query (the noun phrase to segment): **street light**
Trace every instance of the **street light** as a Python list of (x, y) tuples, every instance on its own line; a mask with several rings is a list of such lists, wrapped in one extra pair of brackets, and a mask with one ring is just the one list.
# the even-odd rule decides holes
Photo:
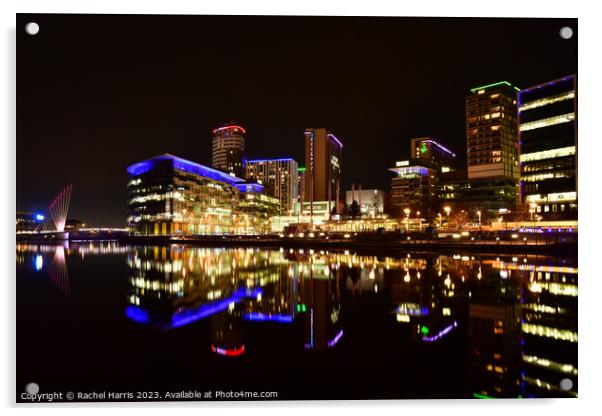
[(449, 215), (451, 211), (451, 207), (447, 206), (446, 206), (443, 208), (446, 213), (446, 214), (449, 218)]
[(477, 212), (478, 218), (479, 230), (481, 227), (481, 211), (479, 210)]

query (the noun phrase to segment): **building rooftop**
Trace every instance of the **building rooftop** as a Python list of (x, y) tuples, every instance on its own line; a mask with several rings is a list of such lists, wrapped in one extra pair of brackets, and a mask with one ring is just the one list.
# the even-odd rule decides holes
[(149, 171), (154, 168), (155, 164), (160, 161), (171, 160), (173, 164), (173, 168), (179, 170), (192, 173), (218, 181), (229, 183), (230, 185), (234, 185), (238, 183), (244, 182), (244, 179), (234, 176), (222, 171), (194, 162), (169, 154), (163, 154), (129, 166), (126, 171), (132, 176), (136, 176)]
[(295, 159), (289, 158), (274, 158), (270, 159), (251, 159), (247, 160), (247, 163), (253, 163), (272, 162), (285, 162), (292, 161)]
[(477, 92), (480, 90), (482, 90), (503, 85), (508, 86), (512, 88), (517, 91), (521, 90), (507, 81), (501, 81), (499, 82), (493, 83), (486, 85), (481, 86), (472, 88), (469, 90), (473, 93)]

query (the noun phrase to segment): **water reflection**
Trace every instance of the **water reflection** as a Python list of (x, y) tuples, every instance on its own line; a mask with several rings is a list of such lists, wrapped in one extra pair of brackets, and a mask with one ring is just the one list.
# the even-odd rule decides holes
[(45, 244), (17, 243), (16, 247), (16, 263), (18, 268), (22, 267), (26, 264), (32, 264), (35, 271), (45, 274), (63, 296), (69, 296), (71, 291), (67, 261), (67, 257), (76, 256), (83, 260), (86, 256), (93, 255), (124, 254), (128, 252), (130, 248), (123, 246), (119, 246), (116, 242), (80, 244), (71, 244), (67, 241), (55, 245)]
[[(136, 325), (159, 329), (157, 336), (205, 321), (210, 329), (204, 348), (214, 354), (229, 357), (247, 356), (259, 346), (250, 341), (252, 332), (267, 328), (274, 337), (289, 337), (298, 341), (295, 351), (315, 357), (332, 352), (338, 355), (357, 356), (355, 336), (404, 341), (427, 356), (448, 353), (450, 360), (466, 360), (466, 397), (550, 397), (577, 396), (577, 268), (575, 260), (560, 260), (542, 256), (494, 256), (418, 254), (404, 254), (397, 257), (366, 256), (355, 253), (289, 249), (269, 250), (252, 248), (218, 249), (175, 245), (164, 247), (129, 247), (99, 243), (65, 246), (17, 245), (17, 266), (46, 272), (61, 293), (70, 293), (68, 275), (69, 257), (85, 259), (89, 255), (126, 254), (128, 268), (125, 318)], [(362, 323), (346, 317), (346, 310), (355, 310), (354, 317), (365, 316), (392, 324), (388, 333), (362, 333)], [(559, 386), (565, 377), (573, 382), (572, 391), (565, 392)], [(399, 355), (405, 351), (389, 351)]]

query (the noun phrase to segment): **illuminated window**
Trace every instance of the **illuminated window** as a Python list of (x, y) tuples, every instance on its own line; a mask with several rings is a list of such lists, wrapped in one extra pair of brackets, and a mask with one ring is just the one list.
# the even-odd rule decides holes
[(571, 99), (575, 97), (575, 91), (570, 91), (547, 97), (526, 103), (520, 106), (519, 111), (524, 111), (530, 109), (536, 108), (555, 103)]
[(521, 162), (533, 161), (547, 159), (556, 158), (573, 155), (577, 152), (575, 146), (567, 147), (537, 152), (525, 154), (523, 154), (519, 157)]
[(500, 94), (498, 93), (494, 94), (493, 94), (489, 97), (492, 99), (498, 98)]
[(493, 125), (495, 126), (491, 126), (491, 130), (494, 131), (498, 131), (500, 128), (500, 126), (498, 125)]
[(564, 192), (562, 193), (558, 193), (548, 194), (547, 200), (550, 202), (563, 201), (567, 201), (576, 200), (577, 196), (576, 192)]
[(570, 113), (561, 115), (535, 121), (524, 123), (520, 125), (520, 131), (527, 131), (549, 126), (561, 124), (573, 121), (575, 117), (574, 113)]

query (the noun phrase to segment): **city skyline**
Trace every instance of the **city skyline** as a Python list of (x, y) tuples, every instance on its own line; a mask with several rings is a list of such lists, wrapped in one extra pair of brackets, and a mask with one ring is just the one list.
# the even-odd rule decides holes
[(16, 59), (16, 346), (16, 402), (68, 402), (210, 400), (320, 400), (574, 398), (579, 396), (579, 298), (578, 146), (579, 96), (589, 91), (586, 77), (577, 71), (577, 19), (484, 18), (17, 14)]
[[(410, 138), (430, 136), (448, 145), (463, 166), (466, 160), (465, 97), (470, 88), (505, 79), (522, 89), (576, 72), (576, 39), (562, 40), (557, 30), (566, 24), (576, 28), (576, 19), (484, 19), (180, 16), (161, 16), (161, 25), (155, 25), (158, 16), (77, 16), (52, 16), (52, 22), (65, 21), (60, 30), (44, 24), (45, 15), (17, 15), (18, 25), (34, 18), (43, 28), (35, 38), (19, 31), (17, 99), (17, 210), (45, 210), (54, 195), (68, 183), (73, 182), (72, 217), (93, 225), (121, 226), (125, 225), (125, 166), (168, 152), (210, 166), (212, 129), (224, 122), (236, 119), (247, 131), (246, 150), (248, 159), (290, 157), (303, 163), (303, 131), (309, 127), (326, 127), (344, 141), (342, 195), (354, 183), (366, 189), (387, 189), (391, 176), (387, 169), (397, 160), (407, 157)], [(511, 60), (497, 49), (485, 50), (486, 39), (501, 41), (512, 50)], [(225, 23), (235, 24), (242, 31), (207, 37)], [(300, 31), (307, 26), (330, 29), (325, 38)], [(93, 32), (109, 17), (114, 25), (111, 34)], [(83, 33), (76, 39), (63, 37), (73, 30)], [(278, 43), (270, 40), (274, 29), (282, 36)], [(83, 45), (95, 53), (74, 54)], [(196, 25), (180, 24), (180, 18), (200, 22)], [(214, 52), (216, 58), (209, 61), (200, 56), (215, 56), (201, 52)], [(299, 58), (308, 52), (313, 59)], [(35, 69), (44, 64), (44, 74)], [(470, 37), (476, 30), (482, 36)]]

